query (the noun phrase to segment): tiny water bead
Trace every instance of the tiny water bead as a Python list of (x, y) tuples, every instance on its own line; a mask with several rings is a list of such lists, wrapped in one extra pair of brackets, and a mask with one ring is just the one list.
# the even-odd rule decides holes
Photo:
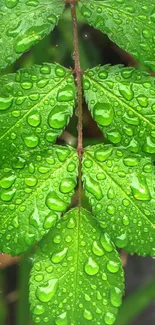
[(99, 123), (99, 125), (103, 126), (107, 126), (111, 124), (113, 120), (114, 116), (114, 114), (113, 107), (109, 104), (111, 103), (96, 103), (93, 109), (93, 116), (95, 120)]

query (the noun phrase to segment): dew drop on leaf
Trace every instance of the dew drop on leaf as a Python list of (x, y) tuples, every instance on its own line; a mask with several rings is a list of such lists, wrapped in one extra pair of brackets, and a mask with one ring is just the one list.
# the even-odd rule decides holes
[(96, 275), (98, 273), (99, 269), (99, 267), (97, 263), (90, 257), (89, 257), (85, 264), (84, 268), (85, 272), (89, 275)]
[(48, 281), (47, 285), (42, 286), (37, 288), (36, 291), (36, 297), (42, 302), (49, 302), (55, 294), (57, 290), (58, 286), (58, 279), (52, 279)]
[(49, 192), (46, 198), (46, 205), (47, 205), (49, 209), (60, 212), (62, 212), (67, 209), (67, 207), (68, 203), (64, 202), (57, 194), (57, 193), (53, 191), (54, 192), (50, 191), (52, 192)]
[(107, 268), (111, 273), (115, 273), (118, 272), (119, 268), (119, 266), (118, 262), (111, 260), (109, 260), (107, 264)]
[(113, 325), (116, 319), (116, 316), (113, 314), (109, 312), (107, 312), (104, 317), (104, 320), (107, 325)]
[(146, 201), (151, 199), (151, 197), (149, 189), (145, 179), (141, 177), (134, 176), (131, 183), (131, 188), (133, 195), (137, 200)]
[(5, 97), (5, 98), (0, 97), (0, 111), (6, 110), (6, 109), (10, 108), (10, 107), (12, 104), (13, 99), (8, 97), (9, 98)]
[(105, 103), (107, 102), (102, 103), (98, 102), (99, 103), (96, 103), (93, 109), (93, 116), (97, 123), (102, 126), (109, 126), (112, 122), (114, 117), (114, 113), (113, 108), (110, 103)]
[(53, 254), (51, 259), (53, 263), (55, 263), (56, 264), (61, 262), (66, 256), (68, 249), (69, 248), (65, 248), (61, 251)]

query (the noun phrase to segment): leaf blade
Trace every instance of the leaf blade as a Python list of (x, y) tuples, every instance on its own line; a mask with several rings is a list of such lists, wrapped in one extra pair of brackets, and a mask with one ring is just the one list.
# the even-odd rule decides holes
[[(112, 41), (116, 42), (116, 44), (125, 50), (130, 53), (139, 61), (143, 63), (155, 72), (153, 43), (154, 43), (155, 22), (154, 15), (154, 6), (153, 1), (138, 1), (132, 0), (129, 5), (128, 0), (121, 1), (121, 2), (113, 0), (108, 1), (100, 0), (93, 0), (88, 2), (85, 0), (80, 0), (78, 4), (82, 14), (90, 25), (99, 30), (107, 34)], [(148, 3), (148, 6), (145, 5)]]
[(103, 67), (97, 67), (87, 71), (83, 77), (85, 97), (92, 115), (99, 127), (108, 139), (115, 144), (120, 144), (133, 152), (137, 153), (143, 151), (147, 154), (155, 154), (154, 138), (155, 124), (154, 101), (154, 95), (155, 83), (154, 78), (145, 72), (141, 72), (133, 68), (125, 68), (122, 66), (117, 66), (113, 67), (108, 65)]
[(17, 162), (17, 165), (11, 166), (8, 163), (8, 168), (1, 169), (0, 182), (0, 199), (1, 203), (0, 208), (0, 250), (6, 253), (10, 253), (13, 255), (17, 255), (22, 252), (25, 251), (44, 236), (66, 210), (71, 201), (76, 184), (76, 180), (78, 172), (78, 160), (76, 151), (70, 147), (53, 146), (53, 147), (37, 152), (34, 152), (28, 155), (23, 154), (20, 161)]
[[(154, 191), (154, 173), (150, 158), (144, 158), (139, 155), (133, 154), (121, 148), (115, 148), (110, 145), (96, 145), (98, 146), (88, 147), (85, 151), (83, 163), (83, 175), (84, 187), (93, 211), (95, 217), (99, 220), (101, 225), (110, 236), (117, 247), (122, 248), (131, 253), (136, 253), (144, 256), (147, 254), (154, 255), (155, 245), (155, 234), (154, 209), (155, 192)], [(89, 170), (91, 167), (91, 177), (89, 174)]]
[(44, 148), (55, 141), (57, 137), (61, 134), (64, 128), (68, 124), (70, 116), (72, 116), (75, 99), (75, 84), (70, 70), (66, 69), (59, 65), (51, 64), (44, 64), (40, 66), (33, 66), (32, 68), (19, 70), (16, 74), (11, 74), (0, 79), (0, 122), (2, 126), (0, 133), (0, 150), (1, 164), (5, 164), (6, 159), (12, 160), (12, 156), (18, 156), (21, 151), (25, 150), (25, 152)]
[(0, 39), (3, 45), (0, 51), (0, 67), (5, 68), (9, 64), (10, 64), (20, 57), (24, 52), (29, 50), (29, 49), (46, 35), (50, 33), (58, 22), (59, 18), (63, 12), (64, 6), (63, 0), (56, 2), (55, 0), (49, 1), (42, 0), (38, 2), (33, 3), (29, 3), (26, 1), (16, 1), (12, 2), (7, 0), (1, 2), (0, 9), (2, 17), (0, 21)]
[[(81, 324), (82, 322), (89, 323), (91, 319), (92, 324), (106, 324), (105, 320), (109, 317), (113, 325), (117, 311), (116, 305), (120, 305), (121, 301), (121, 296), (123, 292), (123, 273), (118, 255), (113, 245), (107, 237), (103, 235), (104, 243), (109, 243), (110, 251), (106, 251), (101, 244), (100, 239), (102, 231), (96, 224), (89, 212), (83, 209), (76, 208), (69, 211), (64, 217), (40, 244), (38, 251), (35, 256), (34, 266), (31, 272), (30, 285), (30, 299), (32, 312), (34, 321), (37, 321), (37, 311), (35, 306), (39, 304), (42, 311), (39, 322), (41, 323), (45, 315), (48, 317), (47, 324), (55, 323), (59, 325), (63, 319), (63, 323)], [(108, 262), (113, 259), (117, 265), (117, 271), (111, 273), (107, 268)], [(46, 288), (51, 280), (55, 281), (52, 289), (48, 291), (49, 295), (42, 295), (42, 288)], [(44, 276), (44, 280), (39, 285), (39, 289), (37, 289), (38, 285), (37, 280), (37, 272), (38, 267)], [(109, 298), (110, 291), (112, 297), (115, 286), (118, 286), (116, 296), (117, 302), (112, 299), (112, 304)], [(96, 306), (93, 306), (93, 298), (91, 292), (97, 295)], [(94, 245), (95, 253), (92, 252), (92, 245), (95, 241), (95, 247)], [(102, 284), (97, 285), (103, 274)], [(91, 265), (87, 264), (88, 256), (91, 261)], [(54, 301), (57, 301), (57, 307), (54, 308)], [(91, 238), (92, 230), (96, 235)], [(87, 238), (87, 245), (84, 246), (84, 242)], [(106, 298), (109, 303), (109, 306), (106, 305)], [(69, 282), (73, 286), (70, 290)], [(87, 236), (85, 228), (87, 226)], [(83, 233), (84, 237), (80, 239)], [(48, 270), (52, 272), (49, 275)], [(52, 314), (50, 311), (52, 307)], [(98, 290), (96, 293), (96, 287)], [(102, 301), (104, 302), (104, 307)]]

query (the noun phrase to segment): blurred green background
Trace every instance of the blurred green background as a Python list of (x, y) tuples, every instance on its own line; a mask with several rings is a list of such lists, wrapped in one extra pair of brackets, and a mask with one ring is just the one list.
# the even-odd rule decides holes
[[(121, 256), (125, 271), (126, 281), (126, 294), (115, 325), (155, 325), (155, 262), (151, 257), (144, 258), (136, 256), (128, 256), (126, 252), (120, 251)], [(32, 251), (19, 258), (11, 258), (9, 255), (0, 254), (0, 325), (32, 325), (29, 309), (28, 298), (28, 279), (33, 257), (33, 251)], [(30, 51), (24, 54), (17, 62), (6, 69), (4, 73), (11, 73), (23, 67), (29, 67), (35, 64), (40, 64), (44, 62), (57, 62), (67, 67), (74, 67), (73, 56), (73, 48), (72, 27), (69, 7), (67, 7), (59, 24), (50, 35), (47, 36)], [(131, 56), (111, 42), (108, 37), (88, 26), (78, 12), (79, 30), (79, 37), (81, 64), (83, 70), (97, 65), (112, 64), (112, 65), (121, 63), (127, 66), (136, 66), (137, 62)], [(83, 124), (84, 146), (101, 142), (106, 141), (89, 114), (86, 104), (83, 102)], [(58, 143), (76, 146), (77, 136), (77, 114), (75, 108), (75, 113), (65, 131), (58, 141)], [(88, 208), (88, 203), (85, 197), (83, 197), (83, 205)], [(76, 194), (73, 200), (73, 206), (76, 202)]]

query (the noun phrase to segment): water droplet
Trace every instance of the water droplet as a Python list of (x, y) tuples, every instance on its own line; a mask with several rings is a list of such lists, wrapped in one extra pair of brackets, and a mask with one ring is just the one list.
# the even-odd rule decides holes
[(116, 316), (110, 312), (107, 312), (104, 317), (104, 320), (107, 325), (113, 325), (116, 319)]
[(103, 247), (107, 252), (112, 252), (113, 248), (113, 246), (110, 239), (109, 235), (107, 233), (103, 233), (105, 234), (102, 234), (100, 240)]
[(53, 213), (49, 213), (46, 217), (43, 225), (44, 229), (49, 229), (53, 227), (57, 220), (57, 215)]
[(55, 211), (62, 212), (66, 210), (68, 205), (67, 202), (62, 201), (59, 196), (58, 196), (56, 192), (52, 191), (54, 192), (50, 191), (52, 192), (49, 192), (46, 198), (46, 204), (48, 207), (50, 209)]
[(47, 17), (48, 22), (50, 22), (50, 23), (55, 25), (57, 22), (57, 17), (54, 15), (52, 14)]
[(133, 99), (134, 95), (134, 94), (131, 87), (130, 87), (126, 85), (120, 84), (119, 89), (120, 94), (127, 100), (130, 101)]
[(114, 113), (113, 108), (110, 103), (106, 103), (106, 102), (104, 103), (98, 103), (94, 106), (93, 111), (93, 116), (97, 123), (102, 126), (107, 126), (111, 124), (113, 120), (114, 116)]
[(146, 201), (151, 199), (151, 197), (148, 186), (146, 181), (142, 176), (138, 178), (137, 176), (133, 176), (133, 178), (131, 184), (131, 189), (134, 197), (138, 200)]
[(112, 152), (112, 148), (106, 147), (102, 148), (104, 149), (97, 149), (95, 152), (95, 157), (98, 161), (102, 162), (106, 161), (109, 156), (110, 156)]
[(113, 261), (114, 260), (109, 260), (107, 264), (107, 268), (111, 273), (115, 273), (118, 272), (120, 265), (119, 267), (119, 262)]
[(36, 297), (42, 302), (49, 302), (55, 294), (57, 290), (58, 286), (58, 279), (52, 279), (48, 281), (47, 285), (45, 285), (41, 287), (37, 287), (36, 292)]
[(11, 201), (16, 191), (16, 189), (9, 189), (11, 190), (6, 190), (2, 192), (0, 196), (1, 198), (4, 202), (8, 202)]
[(92, 14), (90, 9), (89, 9), (85, 6), (83, 5), (81, 10), (82, 14), (85, 18), (89, 18), (91, 15)]
[(137, 100), (138, 102), (141, 106), (146, 108), (148, 105), (148, 100), (146, 96), (140, 95), (142, 96), (137, 97)]
[(74, 188), (76, 184), (74, 180), (71, 178), (66, 178), (62, 180), (60, 184), (60, 191), (63, 193), (67, 193), (71, 192)]
[(76, 168), (76, 166), (74, 162), (70, 162), (67, 167), (67, 171), (69, 172), (73, 172)]
[(59, 129), (63, 128), (67, 125), (68, 121), (69, 111), (68, 112), (68, 107), (65, 105), (56, 105), (50, 113), (48, 118), (48, 122), (50, 126), (51, 127), (55, 129)]
[(60, 89), (58, 93), (57, 100), (61, 102), (66, 102), (71, 101), (73, 100), (75, 95), (74, 94), (74, 88), (71, 86), (68, 85), (66, 86), (62, 89)]
[(13, 99), (11, 98), (4, 97), (6, 98), (4, 98), (0, 97), (0, 111), (6, 110), (6, 109), (10, 108), (10, 107), (12, 104)]
[(44, 313), (45, 309), (46, 308), (42, 305), (36, 305), (34, 309), (33, 308), (32, 313), (36, 315), (40, 315)]
[(144, 141), (146, 141), (144, 145), (143, 146), (143, 150), (147, 153), (151, 154), (155, 153), (155, 146), (154, 141), (153, 143), (150, 137), (146, 137), (146, 140)]
[(83, 314), (84, 318), (88, 320), (92, 320), (93, 318), (92, 313), (86, 309), (84, 309), (84, 313)]
[(57, 147), (56, 152), (57, 155), (60, 162), (64, 162), (67, 158), (69, 156), (70, 150), (68, 148), (62, 147), (64, 148)]
[(104, 251), (102, 249), (98, 244), (97, 241), (94, 241), (92, 247), (92, 249), (93, 253), (97, 256), (103, 256), (104, 255)]
[(69, 323), (68, 324), (67, 313), (65, 312), (63, 313), (57, 317), (56, 321), (55, 322), (56, 325), (68, 325)]
[(98, 200), (102, 199), (102, 195), (103, 197), (100, 185), (92, 178), (89, 175), (84, 182), (86, 190), (90, 193), (94, 195), (97, 200)]
[(62, 67), (58, 65), (59, 66), (56, 66), (55, 72), (58, 77), (64, 77), (66, 73), (65, 69)]
[(139, 159), (136, 157), (129, 156), (129, 157), (124, 158), (123, 161), (125, 165), (131, 167), (135, 166), (139, 164)]
[(3, 177), (0, 181), (0, 185), (3, 189), (7, 189), (11, 187), (13, 184), (16, 178), (16, 176), (15, 175), (11, 175), (9, 176)]
[(122, 234), (119, 236), (115, 238), (115, 245), (120, 248), (125, 248), (126, 247), (128, 243), (128, 239), (126, 233), (125, 233), (123, 234)]
[(85, 264), (84, 268), (85, 272), (89, 275), (96, 275), (98, 273), (99, 269), (99, 267), (97, 263), (90, 257), (89, 257)]
[(112, 205), (108, 205), (106, 210), (110, 215), (114, 215), (115, 211), (115, 206), (111, 204)]
[(113, 286), (110, 291), (110, 298), (111, 302), (114, 307), (119, 307), (122, 303), (122, 295), (121, 290), (117, 287), (115, 287)]
[(61, 262), (66, 256), (68, 249), (69, 248), (64, 248), (62, 251), (55, 253), (52, 255), (52, 259), (51, 259), (53, 263), (57, 263), (56, 264)]
[(74, 218), (71, 217), (68, 222), (67, 225), (68, 230), (69, 229), (73, 229), (76, 225)]
[(39, 139), (37, 135), (33, 135), (33, 134), (31, 135), (27, 136), (29, 135), (24, 135), (23, 138), (25, 145), (29, 148), (35, 148), (39, 143)]
[(8, 8), (11, 9), (13, 8), (18, 4), (19, 0), (5, 0), (5, 3)]
[(41, 122), (41, 118), (40, 113), (36, 111), (37, 112), (30, 113), (27, 119), (28, 122), (30, 126), (37, 127)]
[(37, 183), (37, 179), (33, 177), (27, 177), (29, 178), (25, 178), (25, 184), (31, 187), (35, 186)]

